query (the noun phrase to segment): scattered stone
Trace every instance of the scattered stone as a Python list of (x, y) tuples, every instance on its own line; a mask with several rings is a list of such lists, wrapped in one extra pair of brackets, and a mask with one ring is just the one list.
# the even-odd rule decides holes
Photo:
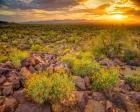
[(84, 79), (79, 76), (74, 76), (74, 78), (75, 84), (78, 90), (86, 90), (85, 82)]
[(20, 73), (26, 78), (28, 78), (31, 74), (31, 73), (26, 67), (22, 67)]
[(81, 111), (83, 111), (87, 103), (88, 99), (87, 93), (82, 91), (77, 91), (76, 94), (76, 101), (78, 106)]
[(93, 99), (97, 101), (102, 101), (106, 100), (105, 95), (104, 97), (103, 93), (97, 92), (93, 92), (92, 95)]
[(29, 70), (32, 74), (36, 72), (36, 71), (33, 66), (29, 66)]
[(6, 81), (6, 77), (2, 75), (1, 77), (0, 75), (0, 84), (2, 84)]
[(90, 78), (87, 76), (84, 77), (85, 84), (88, 89), (90, 88)]
[(5, 105), (5, 111), (3, 112), (15, 112), (16, 107), (17, 109), (18, 104), (17, 100), (15, 98), (11, 97), (7, 98), (6, 98), (4, 103)]
[(93, 100), (89, 100), (85, 108), (85, 111), (83, 112), (105, 112), (105, 107), (103, 103), (103, 102)]
[(13, 94), (13, 90), (12, 85), (7, 86), (3, 87), (3, 89), (2, 93), (4, 96), (8, 96)]
[(140, 104), (140, 92), (130, 92), (130, 96), (134, 99)]
[(129, 60), (127, 63), (128, 65), (135, 66), (140, 66), (140, 58), (137, 58), (133, 60)]
[(44, 105), (40, 105), (28, 102), (24, 102), (26, 103), (20, 104), (19, 105), (15, 112), (51, 112), (51, 110), (50, 106), (46, 104)]

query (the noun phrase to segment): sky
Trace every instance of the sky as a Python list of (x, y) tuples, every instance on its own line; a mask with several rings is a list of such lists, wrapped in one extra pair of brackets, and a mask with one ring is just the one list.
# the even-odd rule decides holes
[(14, 22), (18, 22), (37, 21), (58, 20), (84, 20), (91, 21), (97, 23), (119, 23), (136, 24), (140, 24), (140, 0), (0, 0), (0, 20), (5, 21)]

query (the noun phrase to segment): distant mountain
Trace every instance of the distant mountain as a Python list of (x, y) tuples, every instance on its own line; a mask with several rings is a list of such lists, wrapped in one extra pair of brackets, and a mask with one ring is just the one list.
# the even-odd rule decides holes
[(22, 22), (22, 24), (85, 24), (90, 23), (93, 21), (83, 20), (49, 20), (47, 21), (32, 21), (26, 22)]
[(17, 24), (17, 23), (4, 21), (0, 21), (0, 25), (4, 25), (13, 24)]
[(8, 24), (8, 22), (4, 21), (0, 21), (0, 24)]

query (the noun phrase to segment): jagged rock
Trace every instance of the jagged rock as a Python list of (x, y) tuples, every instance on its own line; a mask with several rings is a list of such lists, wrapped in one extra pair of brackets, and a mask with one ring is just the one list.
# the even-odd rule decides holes
[(5, 112), (5, 105), (0, 105), (0, 112)]
[(13, 95), (20, 104), (24, 104), (22, 103), (26, 102), (25, 94), (23, 89), (21, 90), (15, 91)]
[(106, 112), (114, 112), (113, 104), (109, 101), (106, 101), (106, 110), (105, 108)]
[(1, 65), (2, 68), (15, 69), (15, 67), (12, 63), (11, 61), (8, 61), (2, 64)]
[(3, 89), (2, 93), (4, 96), (8, 96), (13, 94), (13, 89), (12, 85), (7, 86), (3, 87)]
[(128, 94), (140, 104), (140, 92), (130, 92), (130, 94)]
[(104, 97), (103, 93), (97, 92), (93, 92), (92, 95), (93, 99), (97, 101), (102, 101), (106, 100), (105, 95)]
[(5, 96), (0, 96), (0, 106), (3, 105), (3, 104), (5, 100)]
[(140, 107), (139, 106), (136, 102), (137, 101), (135, 101), (126, 94), (111, 92), (107, 92), (106, 95), (108, 99), (109, 97), (109, 99), (114, 105), (123, 110), (129, 112), (139, 112), (140, 111)]
[(36, 71), (33, 66), (29, 66), (29, 70), (32, 74), (36, 72)]
[(50, 106), (46, 104), (47, 105), (41, 105), (35, 104), (28, 102), (24, 102), (26, 103), (19, 104), (19, 105), (15, 112), (51, 112)]
[(108, 59), (104, 59), (98, 62), (103, 66), (105, 66), (110, 67), (114, 65), (114, 63)]
[(26, 78), (28, 78), (31, 74), (31, 73), (26, 67), (22, 67), (20, 73)]
[(86, 92), (82, 91), (76, 91), (76, 101), (78, 106), (81, 111), (83, 111), (86, 105), (88, 100), (88, 96)]
[(74, 76), (74, 78), (75, 84), (78, 90), (86, 90), (85, 82), (84, 79), (79, 76)]
[(113, 60), (113, 62), (115, 65), (124, 66), (126, 64), (124, 63), (121, 61), (119, 60), (121, 59), (117, 59), (117, 58)]
[(3, 112), (15, 112), (16, 107), (17, 109), (18, 104), (17, 100), (15, 98), (11, 97), (7, 98), (6, 98), (4, 103), (5, 107), (5, 111)]
[(133, 60), (130, 60), (126, 63), (132, 66), (140, 66), (140, 58), (137, 58)]
[(85, 111), (83, 112), (105, 112), (105, 107), (103, 103), (103, 102), (92, 100), (88, 100), (88, 102), (85, 108)]
[(6, 77), (4, 76), (0, 76), (0, 84), (2, 84), (6, 81)]
[(87, 76), (84, 77), (85, 84), (87, 88), (90, 88), (90, 78)]
[(14, 80), (13, 79), (12, 84), (14, 90), (18, 90), (21, 86), (20, 81), (18, 80)]
[(42, 71), (46, 70), (46, 66), (44, 64), (40, 63), (36, 65), (35, 68), (36, 71)]

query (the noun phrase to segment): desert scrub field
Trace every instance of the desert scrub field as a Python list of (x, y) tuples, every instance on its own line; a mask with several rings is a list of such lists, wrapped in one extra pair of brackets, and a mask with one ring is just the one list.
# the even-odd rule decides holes
[[(52, 110), (60, 110), (66, 112), (65, 108), (70, 109), (77, 109), (77, 112), (83, 112), (84, 107), (86, 106), (90, 108), (91, 99), (100, 105), (107, 106), (108, 102), (110, 102), (113, 109), (122, 108), (120, 109), (125, 110), (121, 104), (116, 105), (117, 101), (129, 102), (133, 104), (138, 104), (135, 102), (130, 102), (134, 100), (125, 101), (128, 99), (124, 96), (130, 97), (134, 99), (139, 101), (139, 97), (135, 97), (134, 93), (139, 95), (140, 87), (140, 27), (136, 26), (125, 26), (121, 25), (119, 26), (91, 25), (43, 25), (11, 24), (0, 25), (0, 84), (3, 86), (0, 89), (0, 93), (2, 90), (2, 96), (10, 96), (14, 95), (21, 90), (23, 90), (23, 96), (25, 96), (24, 100), (31, 103), (39, 105), (51, 105)], [(134, 71), (129, 75), (125, 74), (125, 72), (129, 72)], [(132, 73), (138, 70), (137, 74)], [(101, 104), (97, 101), (105, 102)], [(130, 107), (126, 103), (126, 107)], [(6, 84), (12, 84), (9, 86)], [(118, 99), (116, 102), (116, 96)]]

